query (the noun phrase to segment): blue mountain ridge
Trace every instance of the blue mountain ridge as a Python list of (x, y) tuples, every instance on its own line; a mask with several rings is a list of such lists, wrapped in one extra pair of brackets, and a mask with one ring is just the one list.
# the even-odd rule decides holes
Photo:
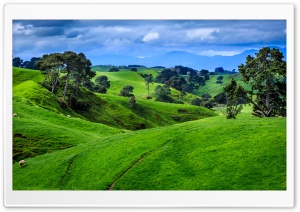
[[(206, 69), (210, 71), (214, 71), (218, 67), (222, 67), (226, 70), (230, 70), (234, 69), (238, 70), (238, 66), (246, 61), (246, 57), (249, 55), (254, 56), (259, 51), (255, 49), (250, 49), (238, 54), (231, 56), (222, 56), (218, 55), (214, 56), (205, 56), (193, 54), (185, 51), (175, 51), (169, 52), (163, 55), (141, 58), (131, 56), (119, 55), (104, 55), (92, 58), (93, 65), (113, 65), (117, 66), (122, 65), (143, 65), (149, 67), (160, 66), (169, 67), (173, 67), (179, 65), (186, 66), (197, 70)], [(282, 52), (284, 56), (284, 60), (286, 60), (286, 48), (274, 47), (278, 49)]]

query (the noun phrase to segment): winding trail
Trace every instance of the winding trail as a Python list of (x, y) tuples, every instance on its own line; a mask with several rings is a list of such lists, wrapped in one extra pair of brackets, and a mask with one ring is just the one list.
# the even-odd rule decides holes
[(72, 158), (68, 167), (65, 173), (62, 177), (60, 181), (60, 183), (62, 183), (67, 174), (71, 167), (74, 161), (78, 155), (79, 154), (76, 155)]
[(131, 169), (137, 165), (138, 163), (142, 161), (144, 157), (149, 155), (154, 152), (157, 151), (165, 146), (169, 143), (173, 141), (174, 140), (168, 140), (168, 141), (164, 143), (164, 144), (159, 147), (155, 149), (153, 149), (149, 151), (144, 154), (136, 161), (121, 174), (120, 176), (116, 178), (108, 188), (107, 190), (113, 190), (114, 187), (117, 181), (123, 176)]
[(140, 162), (143, 158), (142, 156), (141, 158), (140, 158), (129, 167), (115, 180), (113, 182), (109, 187), (107, 190), (113, 190), (114, 186), (117, 181), (118, 180), (124, 175), (132, 168)]

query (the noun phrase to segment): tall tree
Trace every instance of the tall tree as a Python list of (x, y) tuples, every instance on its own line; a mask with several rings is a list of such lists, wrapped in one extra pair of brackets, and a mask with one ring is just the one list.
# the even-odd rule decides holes
[(85, 83), (89, 81), (96, 75), (96, 72), (95, 72), (91, 70), (91, 65), (92, 65), (89, 59), (87, 59), (85, 55), (83, 53), (79, 53), (75, 61), (76, 63), (74, 69), (74, 70), (71, 75), (73, 80), (75, 84), (76, 92), (75, 94), (77, 95), (79, 90), (79, 86), (83, 84), (81, 83)]
[(80, 60), (75, 52), (71, 51), (67, 51), (62, 54), (63, 61), (65, 66), (64, 70), (66, 73), (66, 80), (64, 89), (63, 94), (64, 101), (66, 95), (67, 89), (71, 75), (71, 74), (75, 69), (77, 64), (79, 63), (78, 60)]
[(150, 83), (153, 83), (153, 75), (151, 74), (139, 74), (144, 78), (145, 86), (146, 84), (147, 93), (147, 97), (149, 97), (150, 89)]
[(50, 54), (47, 54), (43, 55), (43, 57), (35, 63), (35, 65), (38, 69), (42, 71), (43, 75), (44, 74), (47, 81), (50, 82), (51, 86), (51, 92), (53, 93), (55, 90), (61, 72), (64, 66), (64, 61), (63, 63), (62, 55), (58, 53), (54, 53)]
[(243, 103), (245, 103), (247, 98), (247, 93), (242, 86), (238, 85), (236, 81), (233, 78), (228, 86), (224, 87), (224, 91), (226, 94), (226, 100), (227, 106), (226, 104), (226, 109), (225, 113), (222, 111), (226, 116), (228, 119), (235, 118), (241, 111), (243, 107)]
[[(248, 55), (246, 59), (246, 63), (239, 66), (239, 72), (241, 73), (243, 81), (251, 86), (251, 103), (254, 105), (253, 110), (253, 114), (257, 116), (264, 117), (268, 117), (277, 115), (286, 116), (286, 63), (283, 59), (283, 55), (278, 49), (272, 48), (264, 47), (257, 53), (255, 57)], [(253, 97), (255, 93), (256, 99), (253, 99)]]

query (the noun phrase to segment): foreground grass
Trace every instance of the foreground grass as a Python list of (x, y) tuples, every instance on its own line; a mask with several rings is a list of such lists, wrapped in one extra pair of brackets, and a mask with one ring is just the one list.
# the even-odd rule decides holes
[(71, 148), (29, 159), (28, 158), (26, 167), (20, 168), (17, 163), (13, 165), (13, 190), (19, 190), (106, 190), (115, 182), (113, 189), (120, 190), (286, 190), (286, 118), (267, 118), (263, 119), (252, 117), (247, 114), (240, 114), (236, 120), (228, 120), (221, 116), (164, 127), (126, 133), (98, 139), (97, 141), (79, 145)]

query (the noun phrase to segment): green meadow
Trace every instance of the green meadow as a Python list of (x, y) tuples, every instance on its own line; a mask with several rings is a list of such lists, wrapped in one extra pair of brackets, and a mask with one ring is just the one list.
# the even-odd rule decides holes
[[(150, 84), (150, 95), (153, 99), (148, 99), (144, 80), (139, 73), (151, 74), (155, 77), (159, 74), (159, 70), (138, 68), (138, 72), (123, 70), (108, 73), (108, 69), (95, 67), (96, 75), (92, 80), (101, 75), (106, 75), (111, 84), (106, 94), (93, 93), (84, 88), (78, 96), (92, 105), (89, 110), (72, 109), (60, 106), (60, 99), (40, 84), (45, 79), (40, 71), (24, 69), (13, 67), (13, 114), (13, 154), (13, 190), (286, 190), (286, 117), (259, 118), (251, 115), (251, 109), (248, 105), (236, 119), (228, 119), (221, 113), (202, 107), (190, 105), (190, 100), (207, 92), (213, 96), (223, 91), (223, 86), (230, 83), (233, 76), (239, 84), (243, 83), (239, 74), (224, 76), (223, 84), (216, 84), (216, 76), (211, 76), (209, 81), (192, 94), (188, 94), (183, 97), (184, 104), (173, 104), (154, 101), (154, 89), (159, 83)], [(134, 106), (129, 106), (129, 97), (117, 96), (125, 85), (133, 85), (136, 102)], [(179, 91), (172, 89), (171, 94), (174, 98), (179, 97)], [(25, 167), (20, 167), (18, 161), (26, 160)]]

